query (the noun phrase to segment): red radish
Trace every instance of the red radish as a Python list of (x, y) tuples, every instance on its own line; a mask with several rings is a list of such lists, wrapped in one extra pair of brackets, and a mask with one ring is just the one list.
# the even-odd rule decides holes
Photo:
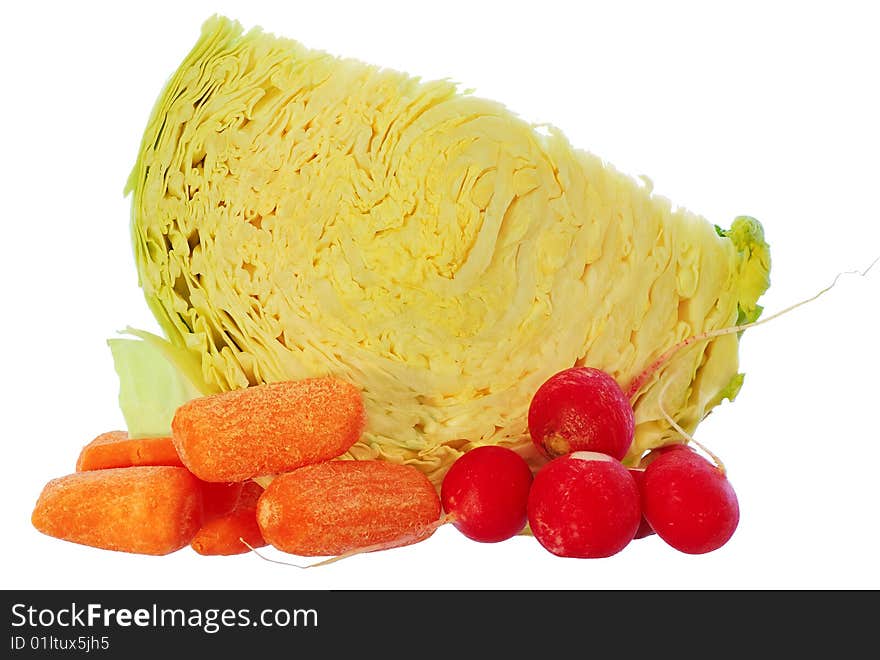
[[(641, 514), (640, 524), (635, 534), (634, 539), (640, 539), (655, 534), (654, 530), (645, 518), (643, 514)], [(642, 468), (627, 468), (633, 477), (641, 495), (644, 481), (644, 474), (645, 470)]]
[[(640, 460), (638, 467), (628, 469), (635, 479), (641, 493), (644, 487), (644, 475), (646, 467), (660, 456), (670, 451), (674, 451), (683, 450), (693, 452), (693, 448), (682, 442), (677, 442), (671, 444), (653, 448)], [(639, 528), (636, 533), (635, 538), (637, 539), (656, 534), (642, 512), (642, 516)]]
[(531, 470), (525, 460), (513, 450), (498, 446), (482, 446), (470, 450), (457, 459), (444, 477), (441, 488), (441, 502), (455, 527), (467, 537), (475, 541), (492, 543), (505, 540), (517, 534), (524, 528), (527, 521), (526, 508), (529, 490), (533, 479)]
[(603, 453), (619, 460), (624, 457), (632, 444), (635, 426), (633, 409), (628, 399), (616, 381), (604, 371), (589, 367), (574, 367), (556, 373), (538, 388), (531, 401), (528, 416), (528, 424), (532, 441), (546, 457), (553, 458), (577, 451), (589, 451)]
[(640, 459), (638, 467), (642, 469), (647, 468), (648, 465), (662, 455), (670, 451), (685, 450), (693, 452), (695, 450), (688, 445), (682, 442), (677, 442), (671, 444), (653, 448)]
[(688, 554), (703, 554), (720, 548), (731, 538), (739, 522), (739, 508), (735, 492), (723, 471), (695, 452), (689, 451), (666, 451), (650, 463), (645, 470), (642, 492), (642, 506), (645, 518), (658, 535), (673, 548)]
[(596, 558), (608, 557), (621, 551), (634, 537), (640, 522), (640, 494), (634, 478), (620, 462), (607, 455), (593, 452), (577, 452), (551, 460), (536, 474), (528, 499), (528, 519), (531, 531), (542, 546), (554, 554), (565, 557)]

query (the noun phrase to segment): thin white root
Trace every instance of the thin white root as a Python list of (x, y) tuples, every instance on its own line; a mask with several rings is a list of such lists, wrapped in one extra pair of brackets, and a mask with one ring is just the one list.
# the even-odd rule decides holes
[(880, 255), (871, 262), (867, 268), (861, 271), (857, 270), (844, 271), (838, 273), (830, 284), (808, 299), (803, 300), (769, 316), (757, 320), (752, 322), (732, 327), (705, 333), (707, 339), (735, 332), (740, 332), (749, 328), (761, 325), (790, 312), (817, 299), (829, 291), (834, 288), (840, 278), (845, 275), (857, 275), (864, 278), (880, 260)]
[[(747, 329), (761, 325), (775, 319), (815, 300), (832, 289), (843, 275), (853, 275), (866, 276), (880, 260), (879, 255), (868, 267), (861, 271), (857, 270), (845, 271), (838, 273), (830, 284), (811, 297), (794, 304), (780, 311), (753, 322), (706, 332), (694, 336), (675, 346), (664, 354), (643, 374), (637, 378), (638, 387), (630, 388), (630, 396), (634, 395), (637, 389), (648, 379), (643, 377), (652, 375), (679, 350), (696, 342), (716, 338), (724, 335), (741, 332)], [(667, 381), (661, 390), (658, 400), (658, 405), (661, 413), (668, 424), (687, 441), (691, 442), (711, 457), (722, 474), (726, 474), (725, 466), (719, 457), (685, 431), (669, 414), (663, 406), (664, 397), (671, 381)]]
[(690, 336), (672, 347), (655, 359), (651, 364), (632, 380), (625, 390), (627, 398), (633, 400), (647, 381), (675, 355), (681, 350), (699, 342), (706, 341), (730, 334), (739, 333), (749, 329), (769, 322), (817, 299), (832, 289), (843, 275), (857, 275), (865, 278), (880, 260), (878, 255), (865, 270), (854, 270), (839, 272), (830, 284), (811, 297), (801, 301), (773, 314), (748, 323), (712, 330)]
[(305, 565), (273, 559), (262, 554), (240, 537), (239, 540), (253, 552), (258, 557), (269, 562), (304, 569), (325, 566), (356, 555), (399, 547), (411, 544), (427, 538), (442, 525), (454, 521), (451, 515), (445, 514), (436, 521), (421, 528), (412, 534), (408, 534), (392, 541), (368, 545), (350, 550), (344, 553), (329, 558)]
[(676, 431), (684, 438), (695, 445), (711, 457), (717, 468), (721, 473), (726, 475), (726, 469), (723, 463), (719, 457), (705, 446), (697, 441), (680, 426), (669, 414), (665, 409), (663, 405), (663, 399), (666, 391), (671, 381), (667, 381), (662, 390), (658, 398), (658, 405), (661, 413), (667, 422)]
[(309, 565), (301, 565), (271, 558), (261, 553), (241, 537), (238, 539), (253, 552), (256, 556), (265, 561), (286, 566), (299, 568), (302, 569), (309, 568)]

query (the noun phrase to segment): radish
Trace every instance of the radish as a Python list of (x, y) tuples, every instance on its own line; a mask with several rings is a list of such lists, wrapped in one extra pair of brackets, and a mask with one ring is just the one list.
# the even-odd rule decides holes
[(643, 470), (660, 456), (670, 451), (683, 450), (694, 452), (693, 448), (682, 442), (676, 442), (670, 444), (652, 448), (648, 453), (643, 456), (639, 462), (638, 467)]
[(620, 462), (607, 455), (594, 452), (575, 452), (552, 460), (542, 467), (535, 477), (528, 499), (528, 519), (531, 531), (542, 546), (555, 555), (565, 557), (598, 558), (608, 557), (621, 551), (634, 537), (640, 523), (640, 494), (634, 478)]
[[(640, 523), (633, 539), (638, 539), (653, 535), (655, 532), (642, 513), (640, 516)], [(641, 495), (643, 487), (645, 470), (642, 468), (628, 468), (629, 472), (633, 477)]]
[[(658, 458), (668, 452), (681, 450), (691, 452), (695, 450), (685, 443), (677, 442), (671, 444), (652, 448), (640, 461), (638, 467), (632, 467), (628, 468), (631, 474), (635, 479), (640, 492), (643, 493), (645, 468)], [(642, 512), (641, 520), (639, 528), (636, 533), (635, 538), (638, 539), (655, 534), (655, 532), (647, 520)]]
[(527, 521), (526, 510), (528, 495), (533, 478), (531, 470), (525, 460), (513, 450), (499, 446), (482, 446), (470, 450), (457, 459), (446, 474), (441, 485), (441, 502), (453, 525), (467, 537), (475, 541), (491, 543), (503, 541), (517, 534), (524, 528)]
[(624, 457), (632, 444), (635, 426), (633, 408), (618, 383), (606, 372), (590, 367), (573, 367), (557, 373), (541, 385), (532, 398), (528, 414), (528, 427), (533, 442), (546, 457), (553, 458), (577, 451), (589, 451), (603, 453), (619, 460)]
[(736, 495), (724, 471), (693, 451), (665, 451), (645, 468), (642, 492), (642, 509), (646, 520), (662, 540), (674, 548), (687, 554), (703, 554), (720, 548), (731, 538), (739, 522), (739, 509)]

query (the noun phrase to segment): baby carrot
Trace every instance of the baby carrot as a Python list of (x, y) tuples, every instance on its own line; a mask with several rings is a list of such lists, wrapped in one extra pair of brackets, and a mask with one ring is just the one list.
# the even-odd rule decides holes
[(364, 427), (364, 406), (361, 393), (354, 385), (334, 377), (270, 383), (193, 399), (178, 408), (172, 421), (172, 438), (184, 465), (204, 481), (244, 481), (254, 477), (285, 472), (305, 465), (339, 457), (358, 440)]
[[(229, 513), (205, 522), (190, 544), (197, 553), (203, 555), (231, 555), (249, 552), (251, 548), (262, 547), (266, 545), (257, 523), (256, 516), (257, 502), (264, 489), (257, 482), (249, 481), (244, 484), (238, 501), (234, 509)], [(243, 543), (242, 538), (247, 544)]]
[(99, 435), (81, 450), (76, 465), (76, 471), (85, 471), (112, 468), (145, 465), (183, 466), (171, 437), (130, 438), (126, 431), (111, 431)]
[(111, 550), (152, 555), (165, 555), (188, 545), (202, 524), (201, 487), (197, 479), (185, 468), (170, 466), (137, 466), (78, 472), (50, 481), (39, 496), (32, 515), (32, 523), (37, 530), (47, 535), (80, 544)]
[[(82, 449), (76, 464), (77, 471), (83, 471), (149, 465), (183, 466), (170, 436), (164, 437), (130, 438), (126, 431), (110, 431), (100, 435)], [(235, 506), (241, 492), (242, 482), (206, 482), (200, 480), (202, 488), (205, 520), (229, 513)]]
[(276, 477), (260, 497), (257, 507), (257, 522), (266, 541), (278, 550), (302, 556), (340, 555), (361, 548), (381, 549), (406, 545), (422, 540), (433, 533), (441, 512), (441, 505), (435, 488), (424, 474), (414, 467), (375, 460), (354, 461), (345, 460), (325, 462), (304, 467)]

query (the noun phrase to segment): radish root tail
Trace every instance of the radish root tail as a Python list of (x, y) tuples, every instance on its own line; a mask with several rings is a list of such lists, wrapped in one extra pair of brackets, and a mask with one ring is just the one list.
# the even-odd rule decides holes
[[(843, 275), (853, 275), (866, 276), (880, 260), (878, 255), (865, 270), (852, 270), (838, 273), (830, 284), (811, 297), (787, 307), (782, 310), (764, 318), (748, 323), (706, 332), (687, 338), (664, 353), (658, 358), (641, 374), (635, 378), (627, 389), (627, 395), (631, 399), (651, 376), (678, 351), (698, 341), (707, 340), (729, 334), (740, 332), (746, 329), (766, 323), (792, 311), (817, 299), (832, 289)], [(665, 409), (663, 403), (666, 391), (671, 381), (667, 381), (663, 387), (658, 398), (659, 410), (668, 424), (687, 441), (692, 443), (708, 455), (714, 462), (721, 473), (726, 475), (726, 469), (720, 458), (705, 446), (697, 441), (680, 426)]]
[(627, 397), (632, 401), (647, 381), (679, 351), (697, 342), (709, 340), (730, 334), (739, 333), (747, 329), (767, 323), (817, 299), (835, 287), (839, 279), (845, 275), (857, 275), (865, 278), (880, 260), (878, 255), (865, 270), (851, 270), (838, 273), (830, 284), (809, 298), (805, 299), (769, 316), (747, 323), (709, 331), (688, 337), (672, 347), (658, 357), (643, 371), (630, 382), (625, 391)]
[(679, 425), (664, 408), (663, 404), (663, 400), (666, 390), (669, 385), (668, 381), (661, 391), (658, 401), (658, 405), (661, 413), (669, 425), (685, 439), (695, 445), (709, 456), (713, 461), (718, 469), (722, 474), (726, 475), (726, 469), (721, 459), (704, 445), (696, 440)]

